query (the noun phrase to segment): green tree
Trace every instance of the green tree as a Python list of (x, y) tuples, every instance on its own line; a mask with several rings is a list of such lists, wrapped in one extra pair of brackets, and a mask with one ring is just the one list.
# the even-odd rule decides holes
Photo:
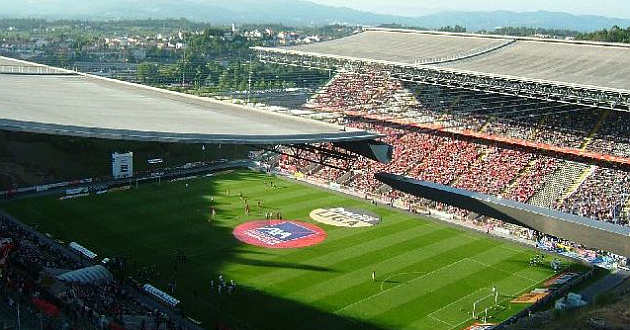
[(136, 77), (138, 81), (144, 84), (156, 84), (160, 81), (158, 66), (151, 63), (144, 62), (138, 65), (136, 73)]

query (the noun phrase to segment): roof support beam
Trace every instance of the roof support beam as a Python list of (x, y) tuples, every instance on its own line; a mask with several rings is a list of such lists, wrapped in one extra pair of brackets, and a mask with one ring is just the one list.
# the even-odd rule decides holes
[(290, 65), (305, 66), (326, 69), (346, 69), (360, 72), (366, 69), (388, 72), (394, 77), (400, 80), (468, 90), (509, 95), (584, 106), (622, 111), (630, 111), (630, 91), (618, 90), (588, 86), (491, 74), (472, 72), (440, 67), (405, 64), (401, 63), (316, 54), (280, 49), (254, 47), (261, 61)]
[(534, 229), (540, 232), (583, 244), (588, 247), (610, 251), (619, 255), (630, 257), (630, 229), (626, 227), (560, 212), (479, 193), (464, 190), (392, 174), (384, 173), (377, 173), (375, 178), (397, 190), (416, 196), (440, 202), (504, 221)]
[(342, 142), (336, 142), (332, 144), (335, 146), (343, 149), (363, 156), (370, 159), (386, 164), (392, 161), (393, 153), (393, 146), (387, 144), (379, 141), (371, 140), (373, 141), (358, 141), (350, 143)]

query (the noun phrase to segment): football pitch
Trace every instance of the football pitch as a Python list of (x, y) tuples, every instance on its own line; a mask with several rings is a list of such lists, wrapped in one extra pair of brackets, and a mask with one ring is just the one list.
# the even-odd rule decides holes
[[(489, 322), (499, 322), (526, 307), (508, 303), (514, 296), (538, 286), (554, 274), (548, 266), (529, 267), (529, 259), (538, 252), (509, 242), (498, 240), (395, 210), (372, 205), (368, 202), (264, 174), (243, 170), (226, 174), (177, 182), (145, 185), (131, 190), (62, 201), (53, 196), (14, 201), (0, 206), (22, 221), (65, 242), (76, 241), (104, 257), (127, 257), (129, 273), (144, 276), (157, 287), (169, 292), (168, 282), (176, 280), (175, 297), (182, 300), (182, 310), (208, 328), (223, 324), (239, 329), (457, 329), (472, 324), (473, 304), (479, 316), (489, 307)], [(326, 232), (327, 238), (318, 245), (295, 249), (270, 249), (247, 245), (234, 238), (232, 230), (247, 221), (264, 219), (267, 211), (281, 212), (283, 218), (316, 224)], [(313, 209), (334, 207), (364, 209), (380, 216), (383, 222), (373, 227), (351, 228), (330, 226), (312, 221), (308, 216)], [(238, 284), (233, 295), (220, 294), (209, 285), (220, 274)], [(248, 199), (252, 210), (246, 216), (240, 194)], [(213, 198), (216, 217), (211, 219), (209, 204)], [(262, 210), (256, 203), (261, 200)]]

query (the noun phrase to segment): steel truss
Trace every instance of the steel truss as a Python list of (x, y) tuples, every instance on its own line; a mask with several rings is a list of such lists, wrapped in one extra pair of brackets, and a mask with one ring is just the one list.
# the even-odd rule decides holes
[[(360, 156), (329, 144), (323, 145), (293, 144), (295, 145), (286, 145), (264, 146), (260, 149), (282, 155), (285, 155), (293, 158), (307, 161), (312, 163), (345, 171), (349, 171), (354, 163), (354, 161)], [(337, 166), (329, 161), (332, 159), (341, 160), (344, 167)], [(309, 155), (313, 155), (316, 157), (309, 157)]]
[(322, 55), (282, 49), (254, 47), (260, 60), (265, 62), (330, 70), (345, 70), (359, 72), (368, 71), (378, 71), (387, 73), (394, 78), (404, 81), (422, 84), (427, 84), (496, 94), (500, 94), (596, 108), (610, 109), (622, 111), (630, 111), (630, 91), (574, 84), (482, 73), (431, 66), (414, 65), (401, 63), (362, 59), (340, 56)]

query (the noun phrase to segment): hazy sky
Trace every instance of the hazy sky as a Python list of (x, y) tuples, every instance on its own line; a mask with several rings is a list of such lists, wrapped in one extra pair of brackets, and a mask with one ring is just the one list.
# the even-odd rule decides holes
[(567, 12), (575, 14), (591, 14), (614, 17), (630, 18), (630, 0), (310, 0), (317, 3), (338, 6), (342, 6), (379, 13), (409, 16), (416, 16), (446, 10), (480, 11), (495, 10), (528, 11), (544, 10), (551, 11)]

